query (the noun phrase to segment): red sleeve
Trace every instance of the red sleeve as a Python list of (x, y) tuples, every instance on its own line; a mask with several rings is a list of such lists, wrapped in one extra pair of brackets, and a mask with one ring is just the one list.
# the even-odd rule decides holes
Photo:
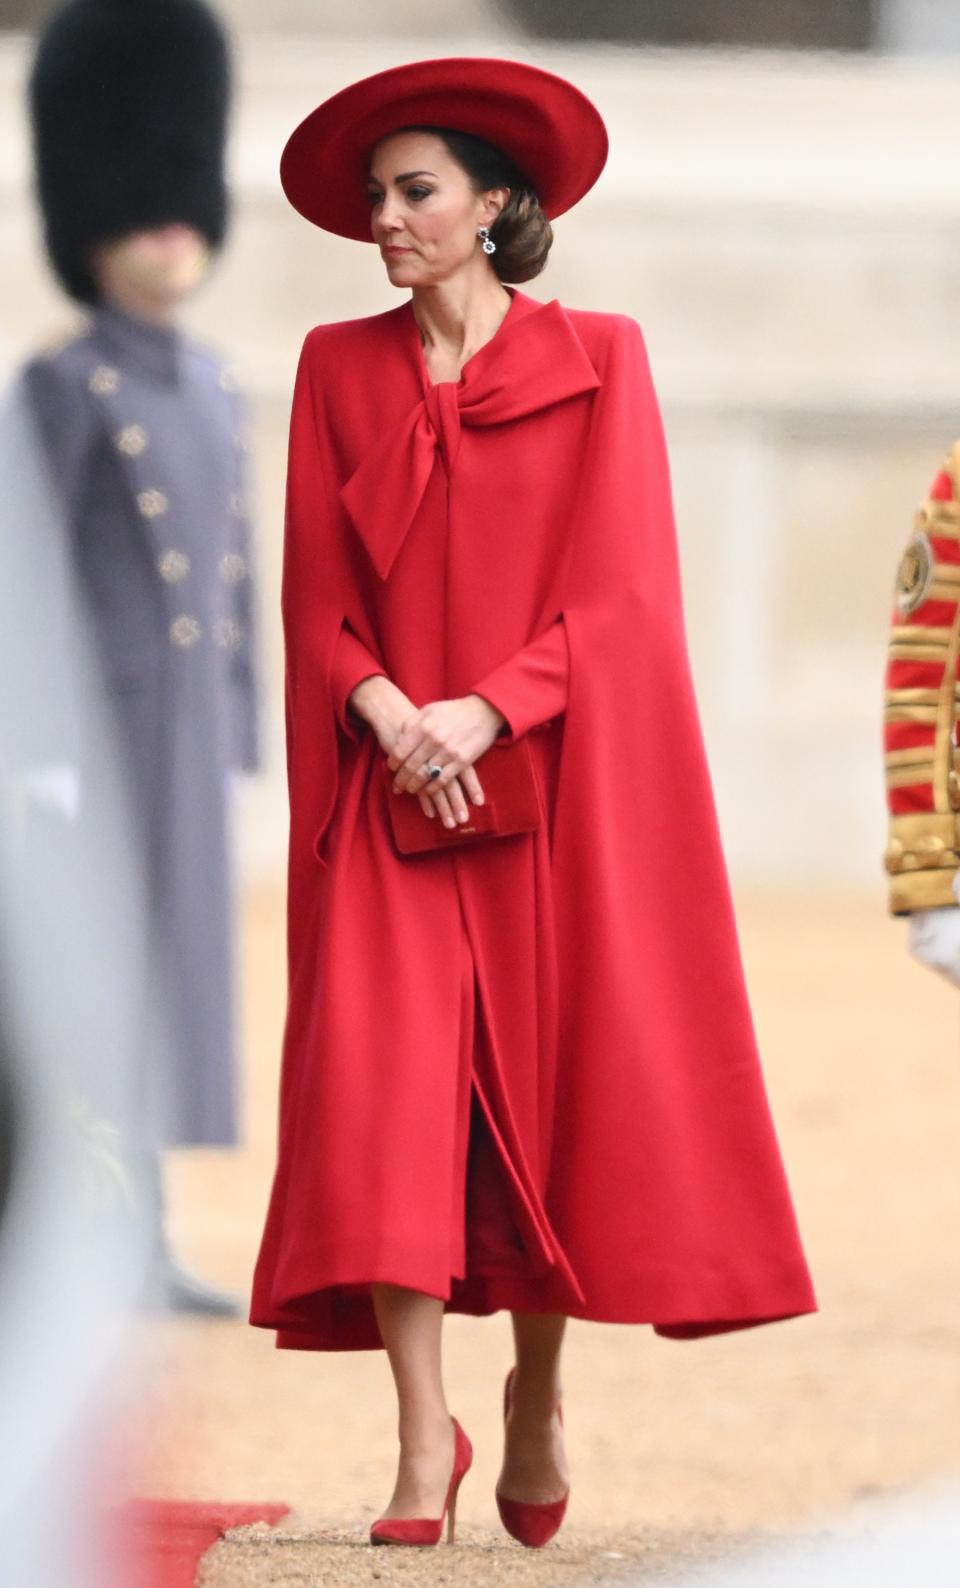
[(532, 727), (563, 713), (566, 706), (569, 657), (564, 621), (560, 614), (549, 628), (474, 685), (470, 692), (480, 694), (500, 711), (507, 720), (499, 735), (503, 738), (516, 739)]
[(343, 622), (336, 642), (331, 665), (331, 685), (337, 719), (343, 731), (356, 740), (366, 725), (348, 706), (349, 695), (359, 682), (372, 675), (386, 675), (383, 667), (349, 628)]

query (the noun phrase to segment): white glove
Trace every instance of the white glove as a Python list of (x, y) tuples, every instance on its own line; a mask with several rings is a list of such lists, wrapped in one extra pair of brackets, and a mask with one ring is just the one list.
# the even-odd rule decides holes
[[(926, 966), (944, 976), (954, 985), (960, 987), (960, 908), (946, 906), (918, 911), (911, 915), (909, 927), (909, 952)], [(955, 877), (953, 886), (956, 893)]]

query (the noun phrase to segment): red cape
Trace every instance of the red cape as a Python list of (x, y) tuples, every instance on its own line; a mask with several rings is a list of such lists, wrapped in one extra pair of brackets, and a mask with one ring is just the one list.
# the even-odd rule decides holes
[[(252, 1322), (277, 1329), (280, 1345), (331, 1350), (381, 1345), (367, 1286), (380, 1279), (443, 1296), (450, 1311), (555, 1310), (593, 1320), (652, 1323), (661, 1334), (692, 1336), (808, 1313), (816, 1308), (763, 1087), (687, 654), (665, 442), (640, 330), (628, 316), (564, 310), (514, 291), (506, 319), (454, 382), (430, 386), (410, 302), (375, 317), (315, 328), (304, 343), (292, 410), (283, 595), (291, 826), (288, 913), (289, 981), (277, 1171), (255, 1280)], [(417, 704), (464, 694), (490, 678), (508, 690), (514, 658), (560, 623), (569, 650), (565, 710), (548, 733), (536, 733), (536, 689), (526, 691), (524, 723), (535, 747), (548, 819), (539, 832), (445, 854), (399, 858), (391, 847), (375, 736), (348, 728), (338, 710), (334, 660), (344, 626)], [(542, 718), (556, 711), (556, 693), (543, 688)]]

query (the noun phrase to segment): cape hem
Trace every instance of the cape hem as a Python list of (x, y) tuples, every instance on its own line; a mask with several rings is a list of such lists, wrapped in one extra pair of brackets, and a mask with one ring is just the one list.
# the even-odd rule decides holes
[[(743, 1296), (726, 1308), (705, 1309), (698, 1317), (696, 1309), (662, 1309), (639, 1305), (560, 1305), (546, 1283), (490, 1274), (452, 1281), (450, 1296), (443, 1299), (445, 1314), (485, 1317), (500, 1311), (543, 1313), (563, 1312), (566, 1317), (583, 1322), (651, 1327), (657, 1335), (667, 1339), (686, 1340), (739, 1331), (816, 1314), (820, 1308), (802, 1273), (793, 1283), (782, 1283), (768, 1301), (748, 1303)], [(326, 1290), (325, 1305), (334, 1307), (337, 1313), (323, 1327), (306, 1322), (298, 1326), (265, 1311), (249, 1320), (254, 1328), (275, 1329), (277, 1349), (330, 1351), (383, 1349), (369, 1294), (369, 1283), (360, 1283)]]

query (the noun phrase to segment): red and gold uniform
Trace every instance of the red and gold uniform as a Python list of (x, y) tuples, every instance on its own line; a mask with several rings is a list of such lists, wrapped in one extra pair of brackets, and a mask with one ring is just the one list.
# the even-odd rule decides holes
[(884, 739), (889, 838), (885, 860), (890, 879), (890, 909), (896, 915), (958, 904), (952, 885), (960, 859), (960, 757), (956, 743), (958, 672), (960, 645), (960, 441), (952, 450), (916, 515), (913, 532), (898, 568), (886, 677)]

